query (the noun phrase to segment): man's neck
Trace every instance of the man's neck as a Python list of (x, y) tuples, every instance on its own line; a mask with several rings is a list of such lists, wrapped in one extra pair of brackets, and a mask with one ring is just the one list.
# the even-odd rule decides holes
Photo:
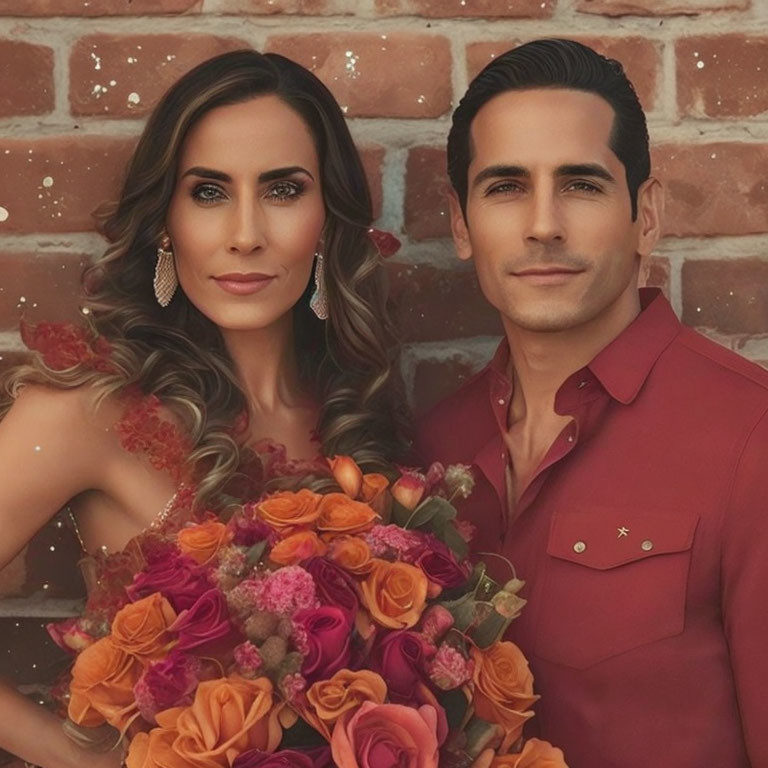
[(641, 308), (638, 293), (634, 292), (591, 321), (560, 331), (541, 332), (528, 330), (514, 324), (506, 318), (502, 318), (510, 351), (510, 373), (514, 383), (514, 392), (508, 420), (509, 425), (522, 421), (535, 423), (554, 416), (554, 401), (558, 390), (568, 377), (591, 362), (597, 354), (615, 339), (639, 314)]

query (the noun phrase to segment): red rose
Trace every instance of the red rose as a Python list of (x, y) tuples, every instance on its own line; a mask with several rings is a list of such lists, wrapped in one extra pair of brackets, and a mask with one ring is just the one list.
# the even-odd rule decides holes
[(232, 768), (332, 768), (330, 748), (326, 746), (307, 750), (301, 750), (287, 749), (272, 753), (265, 752), (260, 750), (250, 750), (239, 755), (233, 763)]
[(179, 633), (178, 643), (176, 647), (180, 650), (185, 650), (193, 648), (228, 635), (233, 628), (230, 622), (226, 598), (218, 589), (212, 588), (202, 595), (190, 609), (182, 611), (168, 630)]
[(432, 538), (427, 548), (417, 557), (415, 564), (422, 569), (429, 581), (442, 587), (451, 588), (462, 584), (468, 579), (468, 572), (457, 561), (452, 551), (440, 541)]
[(189, 608), (211, 587), (203, 569), (190, 557), (179, 555), (153, 561), (134, 577), (133, 583), (126, 589), (128, 596), (133, 602), (157, 592), (161, 593), (171, 604), (177, 613)]
[(350, 643), (353, 627), (353, 623), (341, 608), (334, 606), (323, 606), (316, 609), (306, 609), (296, 613), (294, 619), (306, 644), (306, 652), (301, 671), (303, 675), (310, 683), (320, 678), (327, 679), (339, 670), (347, 666), (351, 654)]
[(354, 579), (343, 569), (335, 563), (323, 557), (315, 557), (302, 565), (310, 574), (315, 582), (318, 598), (322, 604), (334, 606), (342, 609), (349, 620), (353, 622), (359, 608), (359, 600)]

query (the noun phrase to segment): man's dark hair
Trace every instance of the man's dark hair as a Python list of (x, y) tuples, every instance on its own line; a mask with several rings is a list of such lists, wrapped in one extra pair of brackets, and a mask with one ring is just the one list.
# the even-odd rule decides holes
[(650, 175), (649, 141), (645, 116), (636, 93), (619, 62), (602, 56), (590, 48), (575, 41), (560, 39), (543, 39), (530, 42), (515, 48), (494, 59), (475, 77), (454, 113), (447, 147), (449, 176), (465, 215), (468, 190), (468, 169), (471, 159), (470, 130), (471, 124), (481, 107), (494, 97), (507, 91), (546, 88), (564, 88), (589, 92), (599, 95), (611, 105), (615, 113), (609, 146), (624, 166), (632, 207), (632, 220), (637, 218), (637, 195), (639, 187)]

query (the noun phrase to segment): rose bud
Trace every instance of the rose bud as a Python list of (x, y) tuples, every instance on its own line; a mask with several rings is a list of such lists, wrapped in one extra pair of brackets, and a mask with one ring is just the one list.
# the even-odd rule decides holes
[(327, 459), (329, 465), (336, 481), (346, 495), (353, 499), (357, 498), (361, 491), (363, 482), (363, 475), (360, 469), (354, 460), (347, 456), (335, 456), (331, 459)]
[(408, 510), (412, 510), (416, 508), (424, 494), (426, 489), (426, 479), (423, 474), (410, 470), (406, 470), (393, 486), (391, 492), (396, 501)]
[(454, 624), (454, 619), (451, 613), (442, 605), (436, 604), (429, 607), (422, 617), (421, 624), (421, 634), (428, 642), (436, 645), (451, 628)]

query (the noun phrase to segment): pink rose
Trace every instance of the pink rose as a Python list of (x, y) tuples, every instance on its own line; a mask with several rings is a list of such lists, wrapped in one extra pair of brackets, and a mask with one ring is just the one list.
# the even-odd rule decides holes
[(394, 631), (386, 634), (377, 644), (374, 668), (386, 682), (390, 700), (394, 703), (403, 704), (411, 704), (416, 703), (417, 687), (428, 679), (428, 665), (436, 650), (435, 646), (430, 646), (421, 635), (410, 631)]
[(425, 705), (417, 709), (395, 704), (376, 704), (366, 700), (354, 713), (350, 712), (337, 723), (333, 731), (331, 745), (333, 758), (338, 768), (438, 768), (438, 744), (436, 734), (437, 716), (433, 707)]
[(232, 631), (226, 598), (218, 589), (212, 588), (200, 597), (191, 608), (181, 612), (169, 628), (169, 632), (175, 632), (179, 633), (177, 648), (181, 650), (188, 650), (226, 636)]
[(353, 631), (353, 623), (341, 608), (334, 606), (322, 606), (315, 609), (302, 610), (295, 614), (294, 620), (302, 636), (306, 651), (301, 673), (308, 681), (313, 682), (321, 677), (326, 680), (339, 670), (348, 665), (351, 653), (350, 642)]
[(157, 592), (161, 593), (171, 604), (177, 613), (191, 607), (211, 586), (202, 568), (190, 557), (174, 554), (162, 559), (156, 559), (135, 576), (133, 582), (125, 591), (133, 602)]
[(232, 764), (232, 768), (332, 768), (330, 749), (326, 747), (318, 747), (310, 750), (302, 750), (286, 749), (271, 753), (254, 749), (240, 754)]
[(74, 655), (84, 650), (95, 642), (98, 638), (86, 631), (87, 622), (81, 617), (72, 617), (59, 622), (53, 622), (46, 625), (46, 629), (56, 644), (66, 652)]
[(134, 688), (134, 694), (142, 717), (149, 722), (154, 724), (157, 713), (176, 706), (186, 706), (192, 703), (201, 666), (197, 658), (180, 653), (174, 648), (167, 658), (151, 664), (143, 673)]

